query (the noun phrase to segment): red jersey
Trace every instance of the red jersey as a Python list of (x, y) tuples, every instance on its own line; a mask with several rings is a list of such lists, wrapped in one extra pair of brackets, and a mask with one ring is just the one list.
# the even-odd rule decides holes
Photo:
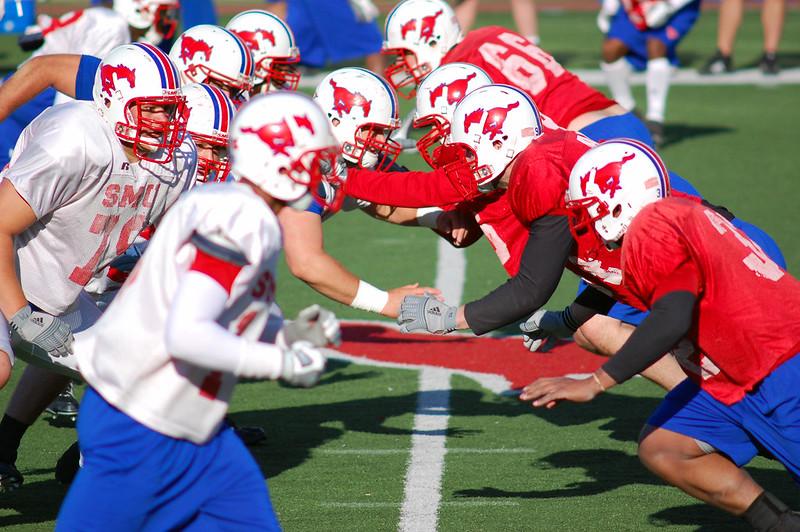
[(489, 26), (469, 32), (465, 38), (444, 56), (441, 63), (464, 62), (471, 63), (485, 70), (495, 83), (512, 85), (526, 92), (534, 101), (541, 113), (550, 117), (560, 126), (567, 127), (573, 119), (588, 112), (606, 109), (616, 103), (585, 83), (581, 79), (564, 68), (553, 57), (518, 34), (498, 26)]
[(739, 401), (775, 368), (800, 351), (800, 321), (796, 318), (800, 307), (800, 282), (777, 265), (751, 240), (715, 211), (695, 202), (680, 198), (667, 198), (647, 206), (634, 219), (623, 241), (622, 254), (623, 278), (628, 289), (648, 309), (665, 294), (674, 291), (690, 291), (698, 296), (692, 327), (687, 336), (697, 346), (697, 352), (681, 362), (695, 381), (712, 396), (728, 405)]
[(482, 231), (491, 245), (509, 276), (514, 276), (519, 270), (522, 254), (527, 243), (529, 235), (529, 227), (523, 224), (513, 214), (508, 200), (508, 196), (503, 189), (490, 193), (465, 203), (460, 207), (469, 210), (474, 216)]

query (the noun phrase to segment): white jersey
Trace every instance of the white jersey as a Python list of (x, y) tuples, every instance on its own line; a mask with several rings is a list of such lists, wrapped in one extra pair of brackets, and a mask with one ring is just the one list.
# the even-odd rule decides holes
[(38, 220), (15, 238), (19, 274), (23, 290), (28, 300), (48, 313), (58, 315), (68, 311), (90, 279), (126, 250), (143, 228), (158, 221), (163, 214), (194, 181), (196, 166), (196, 149), (188, 134), (169, 164), (157, 164), (144, 161), (129, 163), (121, 143), (110, 126), (98, 114), (92, 102), (72, 102), (47, 109), (25, 129), (18, 140), (9, 165), (0, 174), (0, 178), (8, 179), (35, 213)]
[(224, 418), (236, 379), (233, 374), (210, 370), (171, 357), (166, 348), (165, 338), (169, 309), (182, 277), (190, 268), (198, 251), (192, 239), (222, 243), (222, 249), (247, 261), (233, 282), (225, 309), (216, 321), (228, 330), (249, 340), (274, 341), (284, 321), (274, 300), (276, 263), (281, 247), (281, 231), (276, 217), (268, 206), (245, 185), (238, 183), (206, 184), (184, 196), (165, 217), (130, 277), (96, 325), (77, 338), (74, 349), (83, 378), (110, 403), (145, 426), (166, 435), (202, 443), (214, 436)]
[(50, 19), (47, 24), (41, 27), (44, 38), (44, 44), (34, 52), (33, 56), (53, 54), (80, 54), (91, 55), (102, 58), (114, 48), (131, 42), (129, 26), (124, 17), (112, 9), (98, 6), (69, 12), (57, 18)]

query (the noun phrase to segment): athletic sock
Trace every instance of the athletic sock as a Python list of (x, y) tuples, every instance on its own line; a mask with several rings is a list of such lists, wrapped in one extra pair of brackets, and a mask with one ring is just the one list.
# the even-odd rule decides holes
[(0, 462), (8, 463), (12, 464), (16, 461), (18, 449), (22, 438), (29, 426), (5, 414), (0, 422)]
[(791, 513), (790, 508), (771, 493), (764, 491), (759, 495), (742, 516), (747, 523), (757, 531), (765, 531), (776, 532), (783, 529), (783, 527), (777, 527), (784, 513)]
[(667, 58), (663, 58), (652, 59), (647, 62), (646, 80), (647, 92), (647, 106), (646, 119), (661, 123), (664, 122), (666, 103), (669, 90), (671, 71), (672, 68)]
[(600, 66), (606, 76), (612, 96), (622, 107), (629, 111), (633, 110), (635, 106), (635, 101), (633, 97), (630, 85), (630, 77), (632, 68), (624, 57), (610, 63), (601, 62)]

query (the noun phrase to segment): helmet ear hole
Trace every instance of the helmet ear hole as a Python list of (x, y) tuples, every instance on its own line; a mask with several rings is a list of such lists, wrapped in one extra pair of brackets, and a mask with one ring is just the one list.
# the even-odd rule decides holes
[(618, 218), (622, 213), (622, 208), (621, 204), (617, 204), (613, 209), (611, 214), (613, 218)]

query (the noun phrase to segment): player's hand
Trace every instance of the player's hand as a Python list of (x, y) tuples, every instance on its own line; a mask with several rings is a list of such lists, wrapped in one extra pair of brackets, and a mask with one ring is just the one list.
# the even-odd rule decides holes
[(602, 391), (599, 385), (593, 378), (579, 379), (574, 379), (566, 377), (540, 378), (525, 387), (518, 398), (523, 401), (532, 401), (532, 406), (552, 408), (561, 400), (566, 400), (574, 402), (587, 402), (592, 400)]
[(597, 17), (597, 26), (603, 34), (607, 34), (610, 28), (610, 23), (611, 19), (616, 13), (619, 10), (620, 4), (619, 0), (603, 0), (600, 10)]
[(303, 387), (311, 387), (318, 383), (325, 368), (326, 360), (324, 356), (318, 349), (314, 348), (310, 342), (304, 341), (296, 341), (289, 348), (284, 350), (283, 355), (283, 363), (280, 378), (292, 385)]
[(341, 344), (341, 335), (340, 324), (333, 312), (314, 304), (300, 311), (295, 320), (284, 322), (284, 333), (286, 341), (290, 345), (295, 342), (303, 340), (309, 342), (315, 347), (324, 347), (330, 344), (337, 346)]
[(566, 324), (563, 319), (563, 314), (560, 310), (556, 312), (543, 309), (539, 309), (524, 322), (519, 326), (524, 336), (523, 341), (524, 345), (529, 351), (534, 352), (538, 351), (545, 352), (549, 351), (554, 346), (558, 339), (571, 337), (573, 332)]
[(381, 313), (384, 316), (392, 318), (398, 318), (402, 302), (405, 297), (411, 295), (423, 296), (424, 295), (431, 295), (437, 297), (441, 296), (441, 291), (435, 288), (429, 287), (420, 287), (418, 283), (417, 283), (388, 290), (389, 298)]
[(355, 14), (357, 19), (361, 22), (371, 22), (377, 18), (379, 14), (378, 8), (369, 0), (348, 0), (349, 3)]
[(423, 330), (436, 334), (446, 334), (453, 331), (457, 328), (456, 316), (458, 308), (448, 305), (433, 296), (406, 296), (403, 300), (397, 322), (400, 326), (401, 331), (407, 333)]
[(451, 242), (457, 247), (460, 247), (466, 240), (470, 233), (470, 227), (474, 222), (474, 218), (472, 218), (466, 213), (457, 209), (441, 212), (437, 219), (437, 231), (449, 237)]
[(43, 350), (52, 358), (56, 358), (69, 356), (72, 351), (73, 335), (68, 324), (58, 317), (39, 311), (33, 311), (30, 306), (26, 305), (10, 318), (9, 323), (11, 328), (21, 339), (34, 345)]
[(647, 2), (643, 4), (642, 8), (644, 16), (645, 22), (648, 28), (654, 29), (659, 28), (665, 25), (673, 14), (673, 10), (667, 1), (661, 0), (654, 0), (656, 1)]

